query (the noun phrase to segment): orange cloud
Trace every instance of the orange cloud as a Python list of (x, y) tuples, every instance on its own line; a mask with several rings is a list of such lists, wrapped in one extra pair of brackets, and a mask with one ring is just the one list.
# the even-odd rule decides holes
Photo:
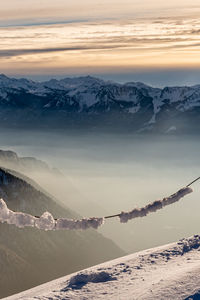
[(30, 72), (49, 70), (57, 70), (65, 68), (75, 69), (94, 68), (103, 68), (114, 67), (121, 68), (138, 67), (136, 68), (169, 66), (176, 67), (183, 67), (200, 66), (200, 45), (199, 41), (200, 31), (200, 22), (198, 17), (191, 16), (187, 17), (153, 18), (144, 19), (99, 21), (76, 23), (28, 26), (0, 28), (1, 47), (0, 52), (1, 71), (22, 69)]

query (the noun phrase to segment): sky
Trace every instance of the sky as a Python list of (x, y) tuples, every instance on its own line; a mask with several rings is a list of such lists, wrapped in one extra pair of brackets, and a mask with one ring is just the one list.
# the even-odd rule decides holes
[(199, 0), (170, 0), (166, 1), (150, 0), (120, 0), (84, 0), (9, 0), (1, 3), (0, 18), (0, 38), (1, 42), (0, 53), (0, 59), (1, 73), (17, 77), (26, 77), (39, 80), (55, 77), (60, 78), (67, 76), (92, 75), (121, 82), (128, 81), (141, 81), (154, 85), (178, 85), (200, 83), (200, 30), (200, 4)]

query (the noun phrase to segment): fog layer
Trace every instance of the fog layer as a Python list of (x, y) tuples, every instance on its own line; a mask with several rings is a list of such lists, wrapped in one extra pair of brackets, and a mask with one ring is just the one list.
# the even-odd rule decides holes
[[(101, 217), (108, 215), (131, 210), (136, 207), (141, 207), (151, 202), (167, 197), (200, 175), (199, 166), (200, 159), (199, 155), (200, 143), (197, 137), (154, 136), (154, 137), (126, 135), (87, 134), (83, 133), (29, 132), (23, 131), (19, 132), (5, 131), (0, 133), (1, 139), (1, 149), (8, 149), (16, 151), (20, 156), (34, 156), (45, 161), (51, 166), (56, 167), (62, 172), (63, 176), (51, 174), (44, 172), (26, 172), (30, 176), (67, 206), (72, 208), (85, 217)], [(122, 248), (128, 252), (131, 252), (173, 241), (185, 236), (197, 233), (199, 221), (198, 213), (200, 206), (198, 198), (199, 183), (193, 185), (194, 193), (186, 197), (181, 201), (145, 218), (132, 220), (127, 224), (120, 224), (118, 219), (109, 219), (100, 230), (103, 234), (112, 239)]]

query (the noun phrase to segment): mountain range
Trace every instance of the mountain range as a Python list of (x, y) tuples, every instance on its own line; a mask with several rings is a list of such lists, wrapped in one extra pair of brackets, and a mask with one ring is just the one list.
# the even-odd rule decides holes
[(89, 76), (83, 77), (67, 78), (59, 80), (53, 79), (43, 82), (35, 82), (31, 80), (10, 78), (2, 74), (0, 76), (0, 123), (1, 127), (14, 127), (49, 128), (60, 128), (64, 129), (75, 128), (104, 129), (109, 130), (134, 132), (183, 133), (198, 132), (200, 122), (200, 85), (190, 86), (157, 88), (138, 82), (131, 82), (123, 84), (103, 80)]

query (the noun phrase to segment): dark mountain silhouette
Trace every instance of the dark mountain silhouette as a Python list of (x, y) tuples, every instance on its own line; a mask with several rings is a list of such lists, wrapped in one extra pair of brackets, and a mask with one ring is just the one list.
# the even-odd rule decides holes
[[(0, 223), (0, 265), (1, 269), (0, 292), (0, 297), (4, 297), (21, 291), (58, 277), (119, 256), (125, 254), (110, 240), (105, 238), (100, 234), (94, 230), (80, 231), (45, 232), (32, 228), (19, 229), (13, 225), (4, 224)], [(15, 211), (22, 211), (34, 215), (40, 215), (45, 211), (50, 211), (55, 217), (64, 217), (75, 218), (79, 217), (76, 213), (62, 206), (41, 189), (36, 183), (21, 174), (0, 167), (0, 197), (5, 200), (9, 208)]]

